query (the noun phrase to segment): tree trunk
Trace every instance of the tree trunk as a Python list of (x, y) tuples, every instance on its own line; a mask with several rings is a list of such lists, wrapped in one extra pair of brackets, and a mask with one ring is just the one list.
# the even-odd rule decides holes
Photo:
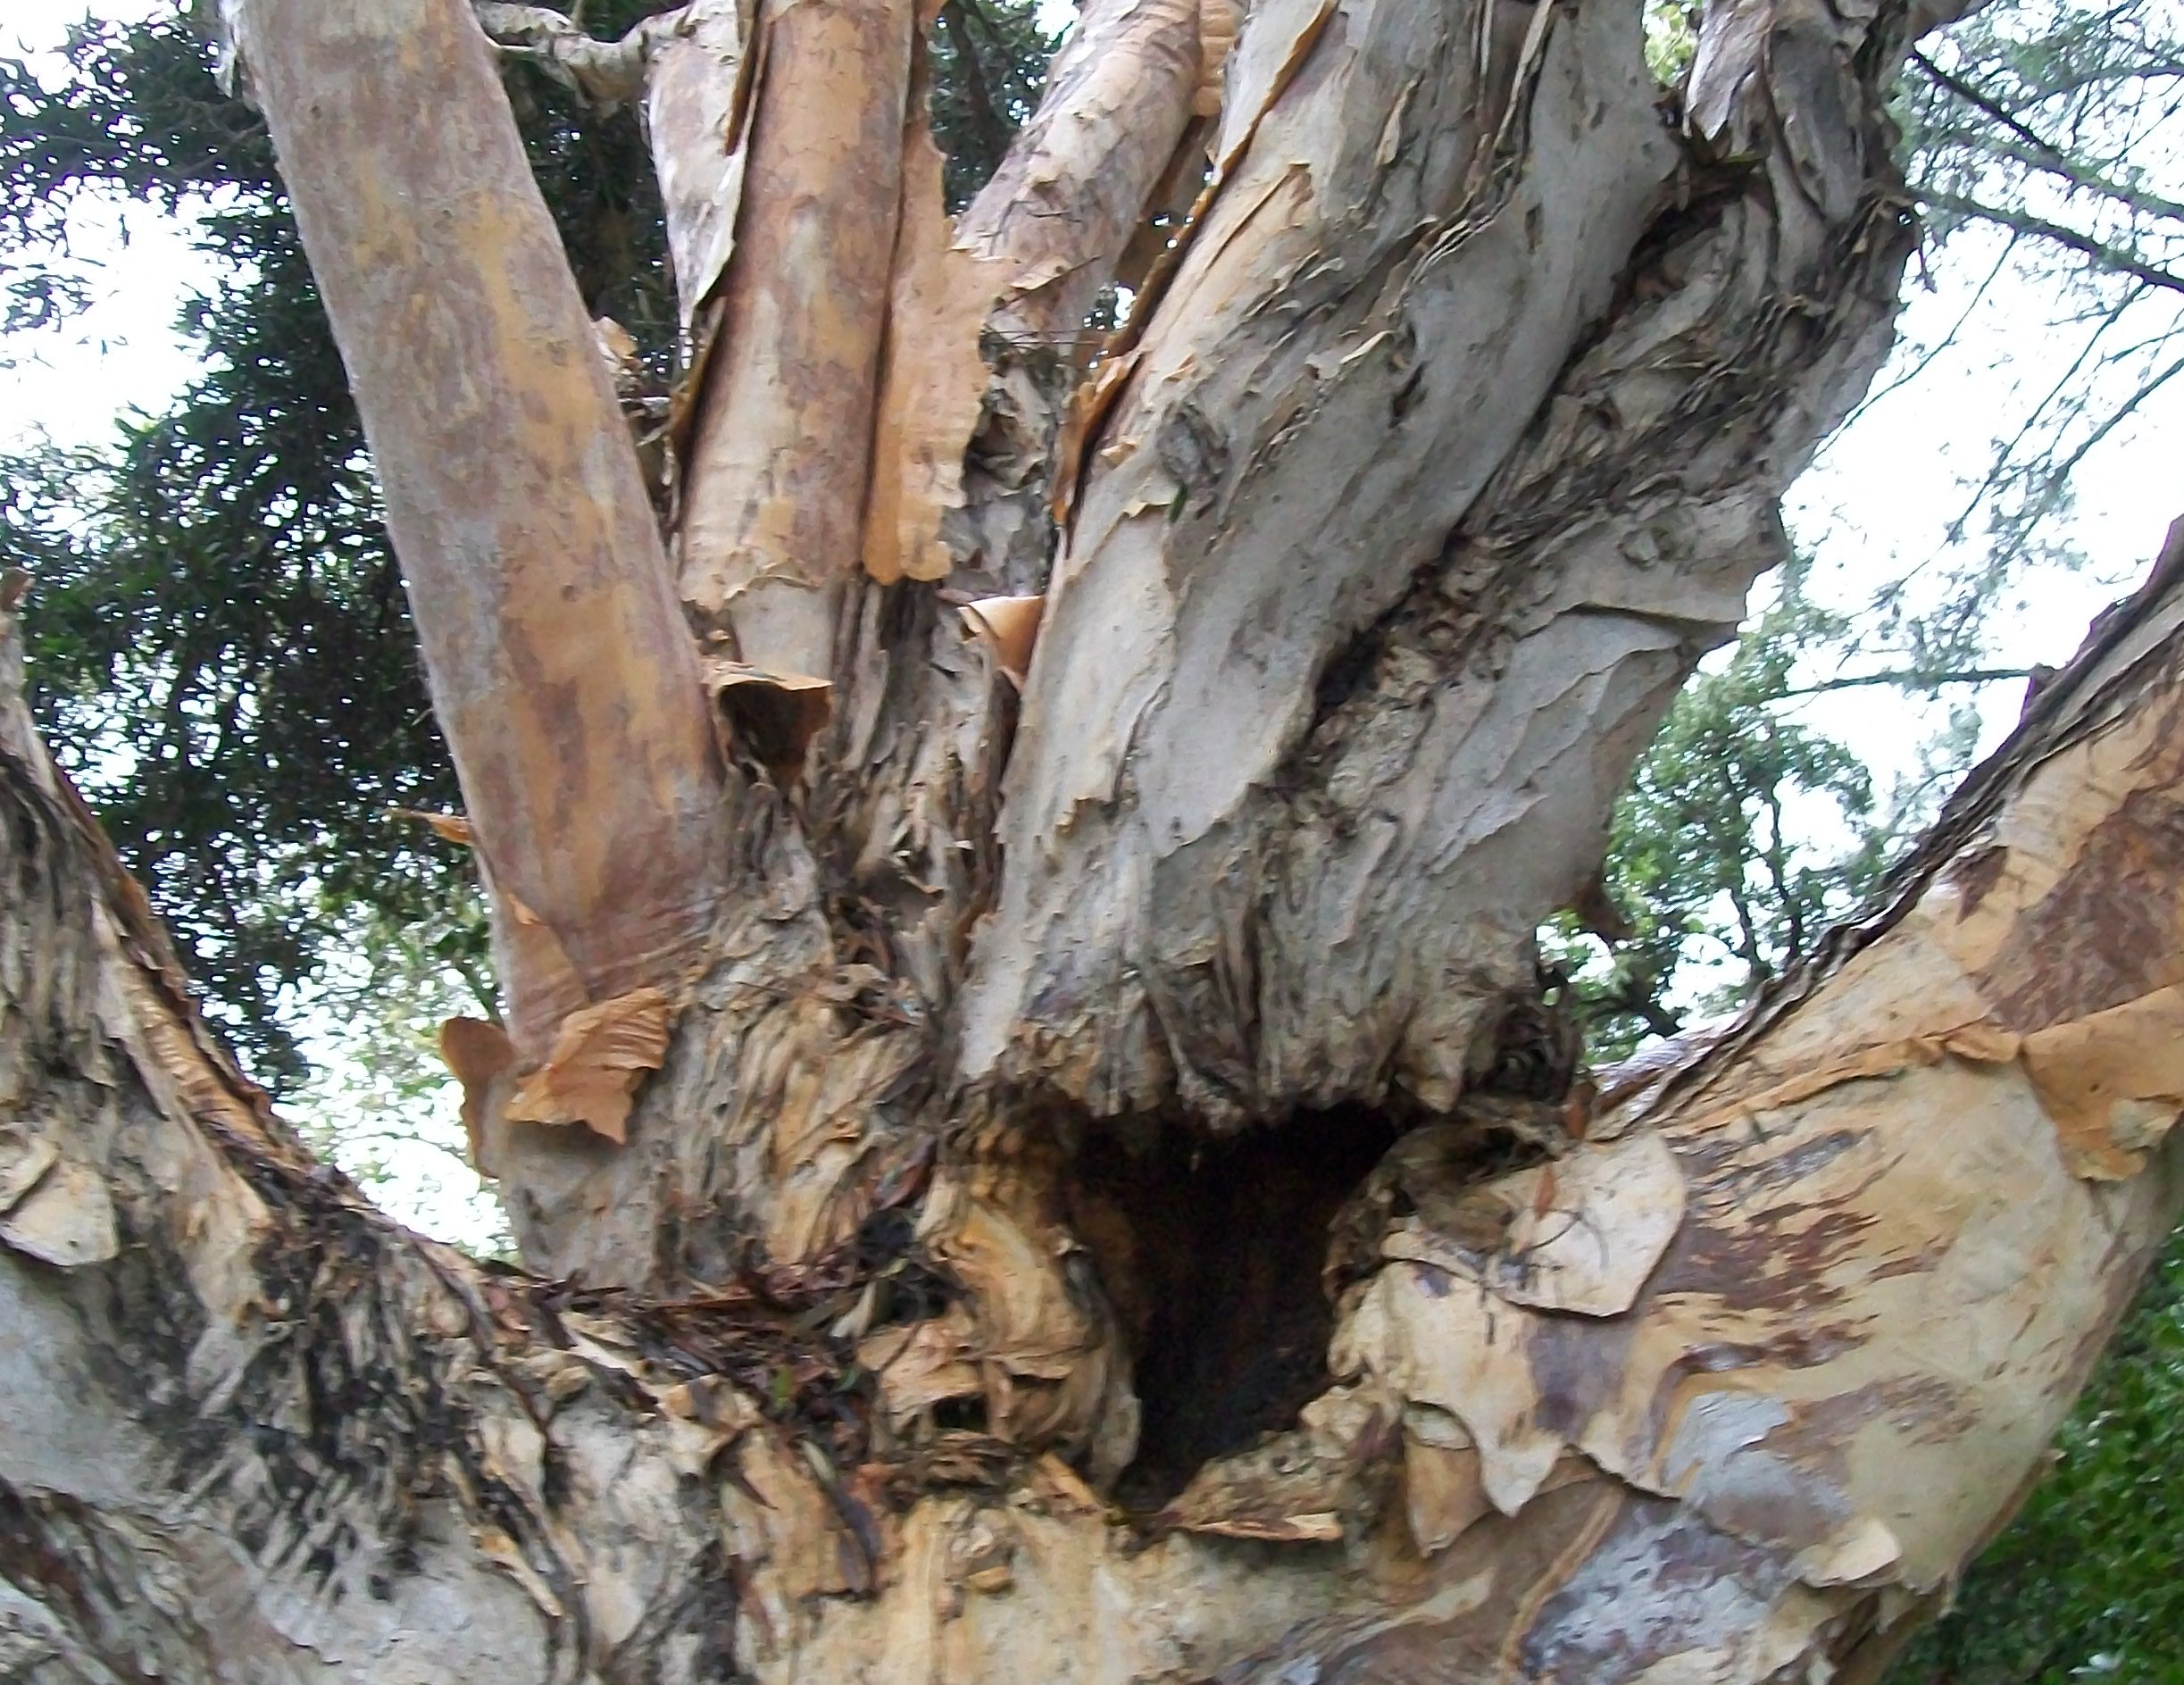
[[(1610, 806), (1661, 710), (1782, 548), (1777, 497), (1878, 366), (1911, 240), (1882, 106), (1909, 23), (1755, 0), (1710, 9), (1681, 100), (1662, 103), (1630, 6), (1263, 0), (1244, 25), (1216, 0), (1094, 0), (1015, 153), (947, 238), (911, 6), (696, 4), (609, 52), (499, 5), (482, 21), (644, 91), (690, 342), (665, 545), (475, 23), (456, 0), (243, 0), (229, 9), (358, 392), (492, 893), (511, 1022), (448, 1026), (468, 1119), (535, 1274), (483, 1268), (399, 1231), (304, 1154), (204, 1033), (145, 905), (30, 734), (11, 641), (0, 722), (0, 1072), (16, 1102), (0, 1138), (0, 1664), (38, 1679), (1389, 1681), (1869, 1679), (2015, 1501), (2184, 1194), (2184, 963), (2169, 913), (2184, 873), (2184, 525), (2145, 594), (2108, 618), (1876, 904), (1724, 1034), (1589, 1081), (1538, 981), (1530, 932), (1597, 870)], [(1078, 324), (1113, 279), (1135, 300), (1086, 372)]]

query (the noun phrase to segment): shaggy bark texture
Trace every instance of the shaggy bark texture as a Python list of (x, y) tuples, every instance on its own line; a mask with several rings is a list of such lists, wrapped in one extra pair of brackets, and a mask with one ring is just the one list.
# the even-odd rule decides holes
[(665, 1304), (484, 1269), (395, 1229), (302, 1152), (203, 1034), (140, 898), (30, 734), (10, 624), (0, 719), (0, 1078), (10, 1101), (0, 1159), (0, 1665), (24, 1681), (473, 1680), (1276, 1681), (1803, 1679), (1821, 1657), (1866, 1679), (2011, 1506), (2184, 1195), (2176, 876), (2184, 870), (2178, 711), (2184, 697), (2184, 526), (2163, 574), (2046, 693), (2024, 730), (1971, 784), (1879, 907), (1715, 1041), (1622, 1075), (1551, 1162), (1509, 1153), (1505, 1111), (1405, 1134), (1336, 1221), (1342, 1285), (1330, 1377), (1287, 1431), (1209, 1464), (1159, 1512), (1130, 1519), (1050, 1451), (933, 1417), (917, 1396), (947, 1389), (923, 1336), (945, 1277), (845, 1254)]
[[(1882, 357), (1912, 227), (1889, 155), (1884, 92), (1904, 40), (1901, 16), (1740, 5), (1712, 13), (1680, 105), (1647, 78), (1636, 9), (1295, 3), (1254, 11), (1222, 71), (1218, 122), (1190, 128), (1205, 91), (1167, 9), (1126, 4), (1088, 14), (1085, 38), (1151, 65), (1126, 123), (1112, 81), (1071, 61), (959, 242), (988, 321), (986, 406), (959, 480), (925, 481), (938, 545), (879, 547), (947, 562), (830, 572), (831, 655), (793, 676), (747, 663), (721, 681), (741, 826), (715, 976), (621, 1152), (523, 1131), (501, 1157), (529, 1255), (544, 1267), (637, 1284), (707, 1278), (746, 1242), (783, 1261), (840, 1241), (871, 1209), (874, 1189), (976, 1129), (968, 1157), (1021, 1159), (1102, 1118), (1132, 1140), (1165, 1127), (1213, 1136), (1297, 1114), (1443, 1114), (1504, 1063), (1505, 1026), (1536, 994), (1530, 931), (1592, 875), (1628, 769), (1691, 665), (1734, 629), (1749, 581), (1782, 555), (1778, 496)], [(1204, 183), (1054, 435), (1066, 362), (1033, 359), (1007, 332), (1066, 268), (1074, 286), (1125, 262), (1124, 219), (1013, 216), (989, 203), (1017, 173), (1071, 203), (1165, 213), (1184, 157)], [(957, 371), (977, 336), (899, 276), (888, 342)], [(1038, 638), (1021, 696), (968, 599), (1037, 596)], [(1008, 1172), (1015, 1226), (1051, 1253), (1061, 1194), (1038, 1169)], [(1062, 138), (1130, 134), (1110, 175)], [(1201, 51), (1233, 19), (1198, 18)]]

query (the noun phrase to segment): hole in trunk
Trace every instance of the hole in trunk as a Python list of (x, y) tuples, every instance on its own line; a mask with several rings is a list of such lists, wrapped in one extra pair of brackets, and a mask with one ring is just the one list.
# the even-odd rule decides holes
[(1280, 1127), (1214, 1140), (1168, 1128), (1146, 1147), (1125, 1147), (1112, 1129), (1088, 1130), (1075, 1167), (1073, 1226), (1091, 1251), (1130, 1347), (1143, 1417), (1138, 1456), (1116, 1493), (1126, 1507), (1147, 1511), (1166, 1503), (1204, 1463), (1295, 1423), (1299, 1408), (1330, 1385), (1326, 1359), (1333, 1314), (1321, 1283), (1331, 1218), (1398, 1136), (1395, 1122), (1363, 1107), (1299, 1114)]

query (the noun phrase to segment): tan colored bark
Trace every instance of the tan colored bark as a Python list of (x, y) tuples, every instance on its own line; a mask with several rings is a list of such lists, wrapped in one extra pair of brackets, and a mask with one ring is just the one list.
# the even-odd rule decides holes
[[(968, 249), (1007, 263), (1013, 272), (1010, 294), (994, 319), (995, 331), (1012, 346), (1044, 348), (1068, 356), (1079, 348), (1088, 314), (1139, 224), (1183, 138), (1203, 81), (1199, 0), (1098, 0), (1084, 7), (1052, 66), (1040, 108), (1013, 144), (1009, 154), (960, 220), (957, 238)], [(1233, 35), (1232, 15), (1214, 0), (1221, 27)]]
[[(1631, 1678), (1671, 1662), (1687, 1679), (1749, 1680), (1795, 1675), (1818, 1656), (1866, 1679), (2021, 1497), (2137, 1279), (2184, 1207), (2174, 988), (2184, 973), (2169, 881), (2184, 864), (2184, 521), (2152, 587), (2106, 625), (2013, 742), (1966, 787), (1869, 922), (1835, 933), (1821, 956), (1668, 1077), (1655, 1072), (1553, 1172), (1563, 1192), (1538, 1202), (1528, 1172), (1467, 1192), (1473, 1240), (1452, 1245), (1414, 1218), (1388, 1231), (1385, 1267), (1351, 1303), (1336, 1363), (1402, 1398), (1407, 1448), (1455, 1447), (1471, 1474), (1409, 1520), (1423, 1534), (1471, 1493), (1571, 1547), (1515, 1631), (1492, 1603), (1290, 1640), (1263, 1659), (1263, 1677), (1302, 1658), (1379, 1678), (1413, 1656), (1502, 1656), (1554, 1677)], [(1670, 1232), (1615, 1209), (1616, 1164), (1643, 1151), (1680, 1177), (1684, 1215)], [(1460, 1529), (1420, 1592), (1499, 1573), (1491, 1522)], [(1619, 1281), (1626, 1307), (1555, 1314), (1559, 1259)], [(1661, 1589), (1646, 1623), (1617, 1617), (1635, 1581)], [(2105, 1094), (2094, 1105), (2077, 1056), (2096, 1045)], [(1491, 1213), (1501, 1235), (1480, 1246), (1476, 1219)]]
[(725, 823), (720, 769), (688, 635), (633, 453), (551, 221), (533, 182), (483, 36), (461, 0), (248, 0), (250, 67), (371, 443), (420, 631), (436, 710), (451, 747), (493, 888), (496, 948), (517, 1039), (538, 1052), (564, 1013), (646, 984), (679, 982), (716, 913)]
[[(942, 1096), (917, 1077), (957, 982), (971, 924), (988, 905), (996, 866), (991, 823), (1032, 621), (1022, 603), (1001, 610), (1005, 643), (916, 583), (915, 575), (953, 569), (956, 588), (1044, 577), (1046, 473), (1054, 393), (1004, 355), (990, 386), (977, 351), (996, 274), (1006, 275), (1012, 247), (984, 258), (944, 239), (920, 98), (901, 129), (904, 215), (896, 237), (862, 575), (846, 579), (829, 712), (741, 664), (720, 692), (736, 755), (758, 776), (737, 870), (743, 907), (721, 934), (722, 969), (691, 997), (694, 1014), (629, 1124), (627, 1150), (607, 1151), (572, 1134), (493, 1122), (487, 1097), (472, 1097), (526, 1255), (543, 1269), (654, 1286), (713, 1279), (751, 1244), (783, 1263), (854, 1234), (880, 1190), (931, 1160)], [(985, 550), (946, 526), (945, 556), (931, 537), (958, 494), (954, 480), (980, 394), (1027, 396), (1019, 473), (1000, 472), (983, 435), (962, 488), (967, 502), (990, 513), (996, 493), (1029, 515), (1026, 544)], [(1121, 127), (1113, 84), (1065, 76), (1026, 142), (1058, 188), (1104, 195), (1120, 180), (1085, 146), (1055, 148), (1040, 137)], [(742, 128), (724, 118), (654, 126), (654, 148), (692, 145), (690, 180), (724, 164), (732, 180)], [(1144, 86), (1132, 134), (1187, 121), (1190, 88), (1156, 78)], [(1107, 273), (1130, 231), (1121, 213), (1105, 224), (1070, 222), (1082, 263)], [(1026, 1372), (1005, 1382), (1026, 1416), (1046, 1418), (1054, 1377)], [(771, 88), (772, 72), (753, 67), (781, 47), (763, 32), (734, 72), (740, 87)], [(1073, 1339), (1097, 1369), (1104, 1337), (1092, 1318)], [(763, 110), (765, 93), (739, 104), (714, 85), (718, 112)], [(1055, 1359), (1022, 1348), (1030, 1371), (1053, 1371)], [(671, 41), (656, 50), (655, 77), (665, 74)], [(1067, 1393), (1105, 1398), (1106, 1381)], [(734, 265), (757, 261), (739, 244)]]
[[(1482, 6), (1458, 13), (1263, 6), (1226, 71), (1220, 174), (1087, 405), (1071, 556), (1044, 612), (1022, 705), (991, 650), (926, 590), (852, 579), (838, 622), (831, 715), (754, 838), (736, 960), (613, 1155), (517, 1140), (504, 1155), (526, 1254), (542, 1266), (654, 1285), (712, 1275), (746, 1241), (799, 1248), (854, 1230), (880, 1184), (979, 1107), (950, 1086), (976, 1078), (1003, 1119), (1054, 1094), (1101, 1113), (1188, 1111), (1216, 1127), (1353, 1100), (1446, 1106), (1492, 1056), (1495, 1022), (1532, 988), (1531, 927), (1592, 874), (1627, 767), (1699, 651), (1730, 634), (1751, 573), (1779, 548), (1779, 488), (1880, 357), (1908, 229), (1895, 214), (1881, 96), (1857, 79), (1888, 62), (1857, 21), (1807, 43), (1804, 13), (1740, 14), (1727, 33), (1745, 46), (1796, 34), (1766, 84), (1710, 46), (1735, 131), (1679, 142), (1662, 122), (1633, 22), (1619, 13)], [(949, 544), (952, 594), (1036, 595), (1045, 578), (1051, 381), (1002, 355)], [(1805, 152), (1771, 144), (1778, 112), (1864, 89)], [(1061, 79), (1051, 130), (1099, 116), (1098, 79)], [(1010, 1220), (1054, 1239), (1051, 1199), (1033, 1189)], [(1720, 173), (1714, 148), (1770, 159), (1763, 171)], [(1285, 194), (1311, 199), (1300, 221), (1265, 208)], [(1017, 794), (996, 820), (1003, 756)]]
[[(1068, 552), (1038, 618), (1001, 856), (991, 815), (1033, 593), (968, 618), (914, 579), (884, 586), (840, 560), (830, 722), (744, 667), (717, 673), (745, 775), (713, 968), (677, 999), (632, 988), (563, 1024), (571, 1063), (518, 1071), (475, 1025), (447, 1039), (479, 1085), (466, 1113), (536, 1263), (674, 1289), (668, 1305), (486, 1272), (393, 1230), (306, 1160), (203, 1038), (132, 893), (46, 767), (0, 657), (0, 1088), (14, 1103), (0, 1152), (0, 1636), (90, 1677), (121, 1659), (177, 1678), (987, 1681), (1691, 1680), (1864, 1677), (2009, 1506), (2184, 1194), (2176, 885), (2184, 879), (2184, 554), (2096, 639), (1892, 884), (1889, 902), (1710, 1047), (1610, 1089), (1616, 1109), (1482, 1090), (1481, 1033), (1528, 982), (1523, 926), (1596, 866), (1607, 805), (1651, 719), (1776, 541), (1775, 494), (1878, 357), (1907, 229), (1892, 213), (1879, 88), (1895, 39), (1857, 18), (1741, 5), (1709, 20), (1684, 141), (1655, 129), (1630, 19), (1590, 9), (1415, 9), (1274, 0), (1229, 65), (1215, 180), (1079, 414)], [(1215, 1443), (1175, 1430), (1274, 1371), (1328, 1372)], [(785, 13), (735, 58), (760, 157)], [(1313, 1297), (1326, 1278), (1321, 1336), (1230, 1314)], [(970, 1012), (968, 1073), (954, 1059), (971, 922), (986, 913)], [(889, 236), (896, 284), (936, 259), (929, 231)], [(1264, 1169), (1221, 1187), (1192, 1164)]]
[(943, 156), (928, 131), (926, 111), (929, 80), (921, 44), (902, 139), (901, 210), (892, 274), (863, 555), (865, 571), (879, 582), (942, 578), (954, 561), (941, 535), (945, 516), (963, 505), (964, 456), (979, 420), (990, 375), (979, 346), (997, 297), (1013, 274), (1007, 259), (978, 254), (957, 242), (944, 205)]
[(762, 671), (826, 678), (833, 671), (835, 618), (845, 585), (860, 564), (879, 368), (900, 204), (900, 165), (915, 20), (908, 0), (848, 0), (825, 5), (774, 0), (758, 14), (763, 54), (735, 237), (738, 259), (725, 271), (718, 346), (704, 369), (683, 480), (679, 540), (680, 591), (704, 629), (727, 635), (737, 658)]
[(1213, 32), (1201, 29), (1199, 0), (1090, 0), (1055, 59), (1039, 109), (1019, 134), (1000, 168), (958, 221), (958, 244), (998, 263), (1009, 282), (989, 320), (992, 374), (965, 471), (963, 505), (943, 528), (954, 566), (979, 591), (1032, 595), (1046, 589), (1054, 537), (1049, 505), (1054, 438), (1084, 363), (1099, 341), (1085, 324), (1101, 293), (1139, 253), (1165, 244), (1169, 231), (1149, 229), (1148, 219), (1189, 203), (1204, 169), (1206, 121), (1193, 115), (1210, 93), (1207, 57), (1226, 52), (1236, 21), (1226, 0), (1208, 0)]
[(654, 54), (663, 42), (678, 33), (688, 33), (692, 19), (710, 8), (705, 0), (641, 20), (617, 41), (593, 38), (568, 14), (550, 7), (504, 3), (500, 0), (473, 0), (472, 9), (483, 30), (509, 56), (529, 61), (588, 101), (605, 108), (638, 104), (644, 96)]

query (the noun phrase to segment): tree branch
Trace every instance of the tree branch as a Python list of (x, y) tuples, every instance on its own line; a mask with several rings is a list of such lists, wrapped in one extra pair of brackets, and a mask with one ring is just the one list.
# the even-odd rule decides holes
[(1789, 700), (1870, 687), (1895, 687), (1913, 690), (1953, 685), (1973, 685), (2022, 680), (2031, 677), (2032, 668), (1972, 668), (1930, 674), (1913, 669), (1882, 671), (1830, 678), (1781, 691), (1779, 700)]
[(1918, 190), (1921, 200), (1927, 205), (2045, 238), (2090, 259), (2098, 269), (2130, 276), (2166, 290), (2184, 292), (2184, 277), (2149, 263), (2125, 250), (2109, 246), (2087, 234), (2021, 209), (2007, 209), (1986, 204), (1955, 193), (1928, 188)]
[[(1696, 652), (1727, 634), (1752, 571), (1780, 553), (1779, 483), (1871, 378), (1909, 244), (1877, 79), (1896, 43), (1846, 19), (1808, 56), (1814, 81), (1758, 104), (1779, 16), (1712, 7), (1691, 77), (1691, 123), (1721, 154), (1765, 158), (1767, 180), (1664, 221), (1661, 184), (1680, 167), (1653, 112), (1636, 39), (1558, 7), (1469, 11), (1463, 46), (1408, 36), (1399, 11), (1300, 4), (1255, 9), (1230, 71), (1220, 167), (1163, 296), (1145, 297), (1079, 408), (1057, 501), (1070, 510), (1000, 812), (1004, 874), (963, 993), (961, 1069), (999, 1080), (1059, 1086), (1097, 1113), (1201, 1108), (1213, 1126), (1402, 1092), (1445, 1108), (1467, 1082), (1463, 1048), (1530, 975), (1530, 932), (1591, 875), (1613, 797)], [(1649, 267), (1673, 248), (1676, 278), (1702, 272), (1719, 330), (1659, 321), (1650, 303), (1681, 286)], [(1614, 523), (1667, 520), (1677, 538), (1610, 540), (1598, 522), (1605, 487), (1643, 487)], [(1829, 135), (1824, 163), (1780, 145), (1778, 124)], [(1592, 431), (1571, 419), (1630, 406), (1643, 426)], [(1568, 735), (1528, 724), (1566, 705), (1595, 723)], [(1780, 204), (1828, 206), (1791, 237)], [(1643, 554), (1663, 563), (1641, 586), (1622, 571)], [(1618, 757), (1577, 756), (1579, 740), (1613, 740)], [(1401, 945), (1348, 933), (1401, 928), (1420, 937)], [(1500, 621), (1518, 597), (1555, 608)], [(1488, 630), (1453, 605), (1486, 602)], [(1755, 314), (1755, 298), (1802, 301)]]
[(747, 97), (752, 115), (741, 134), (692, 134), (691, 144), (741, 148), (740, 195), (732, 234), (736, 254), (720, 276), (718, 349), (693, 377), (693, 414), (676, 540), (679, 585), (685, 603), (707, 632), (722, 634), (736, 659), (771, 674), (831, 680), (839, 601), (861, 569), (863, 513), (870, 485), (885, 334), (901, 217), (904, 139), (915, 29), (913, 9), (897, 0), (839, 0), (839, 4), (770, 8), (746, 55), (764, 55)]
[(594, 38), (566, 14), (548, 7), (504, 3), (500, 0), (472, 0), (474, 12), (484, 32), (511, 57), (536, 64), (561, 84), (596, 106), (607, 109), (638, 103), (644, 95), (648, 63), (660, 39), (680, 28), (688, 6), (646, 17), (614, 42)]
[(1998, 138), (1977, 125), (1967, 124), (1928, 132), (1930, 140), (1940, 146), (1955, 146), (1976, 151), (1988, 159), (2003, 159), (2029, 167), (2084, 193), (2103, 196), (2148, 217), (2184, 221), (2184, 204), (2105, 177), (2083, 166), (2066, 162), (2057, 163), (2042, 150), (2006, 138)]
[(957, 222), (962, 245), (1007, 264), (1014, 282), (995, 318), (996, 330), (1013, 344), (1069, 347), (1082, 333), (1087, 314), (1146, 210), (1185, 134), (1201, 79), (1200, 0), (1094, 0), (1083, 8), (1052, 65), (1039, 109), (1020, 132), (1000, 167)]
[(1907, 55), (1936, 82), (1992, 119), (2024, 144), (2025, 152), (2006, 154), (2034, 164), (2080, 188), (2158, 215), (2171, 217), (2184, 216), (2184, 204), (2113, 181), (2080, 164), (1974, 85), (1944, 70), (1915, 45)]
[(679, 982), (714, 917), (726, 855), (722, 777), (693, 649), (633, 451), (555, 229), (531, 173), (485, 40), (463, 0), (246, 0), (249, 61), (310, 260), (364, 421), (419, 628), (436, 714), (447, 737), (493, 892), (496, 947), (518, 1043), (538, 1054), (564, 1014), (643, 986)]

